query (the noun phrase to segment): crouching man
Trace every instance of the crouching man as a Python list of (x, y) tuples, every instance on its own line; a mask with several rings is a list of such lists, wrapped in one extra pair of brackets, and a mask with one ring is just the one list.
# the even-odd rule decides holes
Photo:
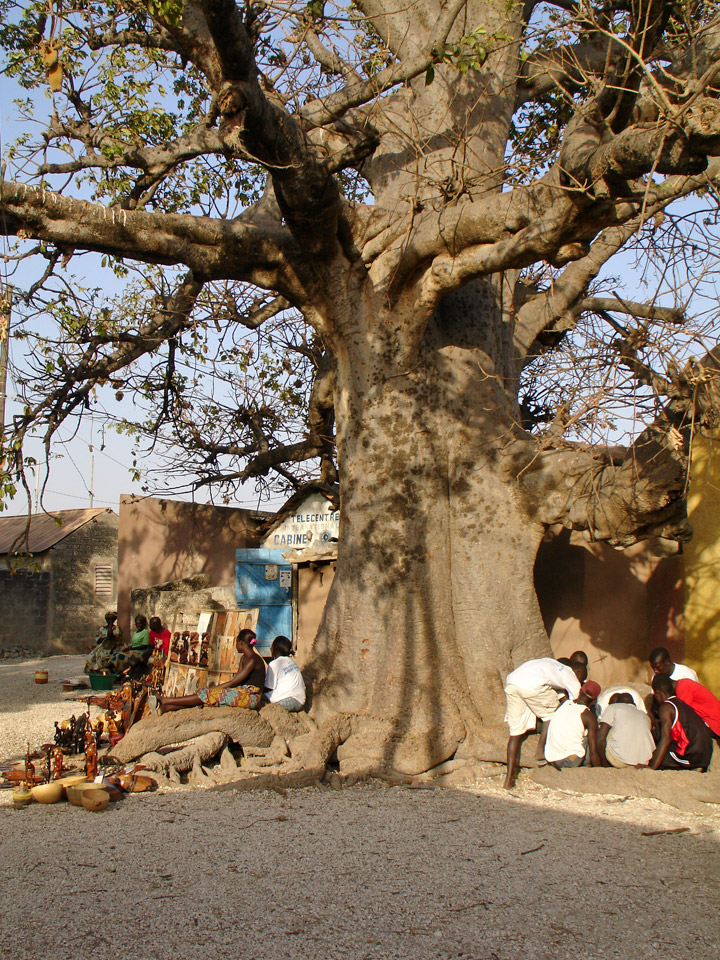
[(655, 746), (651, 730), (651, 720), (647, 713), (637, 707), (630, 692), (620, 692), (613, 695), (600, 717), (598, 745), (603, 766), (611, 766), (616, 768), (633, 767), (639, 764), (646, 765), (654, 752)]
[(713, 743), (710, 730), (694, 710), (675, 695), (675, 685), (670, 677), (658, 672), (652, 679), (653, 696), (658, 709), (661, 731), (657, 746), (648, 765), (652, 769), (694, 769), (707, 770), (712, 755)]
[(569, 767), (576, 767), (588, 763), (592, 766), (601, 766), (601, 760), (598, 750), (598, 721), (592, 708), (601, 690), (600, 685), (593, 681), (587, 681), (582, 687), (579, 695), (575, 701), (569, 700), (560, 705), (558, 709), (550, 719), (545, 747), (545, 759), (558, 769)]

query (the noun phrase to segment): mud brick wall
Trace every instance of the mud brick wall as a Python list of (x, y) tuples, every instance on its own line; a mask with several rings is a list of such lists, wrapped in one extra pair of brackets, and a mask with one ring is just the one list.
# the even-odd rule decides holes
[(51, 577), (49, 572), (25, 571), (14, 573), (6, 569), (0, 569), (0, 608), (2, 612), (0, 619), (0, 650), (19, 647), (39, 653), (44, 651), (47, 640), (47, 623), (52, 600)]
[[(117, 608), (117, 553), (118, 517), (108, 511), (91, 520), (51, 548), (49, 561), (52, 572), (53, 608), (48, 633), (47, 653), (54, 654), (69, 652), (85, 652), (104, 621), (105, 612)], [(111, 564), (113, 571), (113, 593), (109, 596), (95, 596), (95, 564)]]

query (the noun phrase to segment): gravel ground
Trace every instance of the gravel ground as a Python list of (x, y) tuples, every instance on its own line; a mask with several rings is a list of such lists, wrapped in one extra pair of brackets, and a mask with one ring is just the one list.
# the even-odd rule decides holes
[[(74, 701), (72, 697), (82, 694), (87, 695), (90, 691), (81, 691), (77, 694), (63, 694), (59, 680), (82, 675), (86, 656), (56, 656), (43, 659), (17, 659), (0, 661), (0, 760), (24, 755), (29, 741), (33, 748), (44, 742), (52, 742), (54, 734), (54, 722), (86, 711), (85, 705)], [(34, 675), (37, 669), (47, 669), (49, 676), (48, 684), (35, 684)], [(103, 712), (92, 707), (93, 715)]]
[[(707, 815), (682, 814), (654, 800), (579, 796), (525, 781), (509, 796), (493, 778), (466, 789), (418, 789), (367, 783), (344, 789), (324, 787), (278, 792), (183, 790), (130, 796), (98, 815), (64, 804), (14, 810), (7, 806), (9, 791), (0, 792), (0, 867), (4, 894), (0, 900), (0, 940), (17, 960), (116, 960), (181, 960), (203, 954), (219, 960), (295, 960), (299, 956), (332, 960), (552, 960), (570, 955), (578, 960), (690, 960), (706, 960), (717, 955), (720, 872), (720, 816), (709, 806)], [(20, 712), (2, 713), (2, 743), (8, 743), (7, 718)], [(686, 832), (645, 836), (648, 831), (680, 829)], [(0, 695), (6, 668), (0, 664)]]

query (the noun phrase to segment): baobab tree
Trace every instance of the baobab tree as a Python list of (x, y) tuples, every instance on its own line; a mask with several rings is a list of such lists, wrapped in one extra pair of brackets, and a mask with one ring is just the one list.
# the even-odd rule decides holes
[[(2, 180), (1, 225), (47, 263), (33, 298), (87, 250), (109, 257), (119, 272), (139, 269), (153, 296), (115, 314), (78, 309), (76, 290), (54, 304), (66, 343), (38, 373), (44, 386), (15, 425), (17, 445), (30, 425), (48, 430), (92, 403), (95, 384), (123, 379), (142, 356), (168, 354), (151, 391), (161, 398), (156, 424), (174, 422), (181, 440), (201, 452), (203, 483), (222, 461), (225, 481), (277, 472), (288, 480), (293, 464), (318, 463), (326, 482), (339, 473), (341, 521), (337, 574), (312, 655), (313, 714), (321, 721), (343, 720), (339, 755), (345, 768), (422, 772), (451, 757), (494, 757), (502, 718), (502, 678), (515, 664), (549, 650), (533, 587), (533, 560), (547, 524), (562, 524), (619, 546), (653, 535), (681, 541), (689, 535), (685, 505), (688, 423), (697, 429), (714, 416), (714, 356), (682, 365), (653, 363), (650, 345), (681, 330), (690, 311), (686, 300), (615, 296), (597, 284), (604, 271), (632, 245), (647, 251), (686, 198), (711, 211), (720, 181), (720, 21), (714, 3), (463, 0), (355, 0), (351, 3), (217, 0), (97, 3), (6, 5), (3, 39), (18, 83), (52, 90), (52, 109), (35, 143), (29, 128)], [(219, 330), (296, 325), (298, 313), (311, 332), (289, 336), (312, 378), (305, 426), (296, 436), (281, 436), (282, 422), (263, 401), (238, 405), (226, 434), (211, 413), (192, 414), (192, 383), (181, 383), (173, 364), (180, 343), (212, 322)], [(653, 417), (626, 447), (581, 443), (564, 430), (572, 417), (545, 381), (542, 411), (523, 392), (528, 370), (561, 347), (587, 316), (604, 318), (611, 356), (652, 401)]]

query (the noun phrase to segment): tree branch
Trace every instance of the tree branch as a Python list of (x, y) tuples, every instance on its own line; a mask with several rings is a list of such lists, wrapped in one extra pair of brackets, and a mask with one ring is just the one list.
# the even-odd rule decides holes
[(687, 466), (681, 435), (666, 417), (661, 417), (656, 423), (644, 431), (630, 449), (615, 456), (568, 445), (548, 450), (538, 449), (519, 471), (518, 482), (535, 519), (547, 525), (558, 523), (569, 528), (584, 531), (590, 540), (603, 540), (622, 548), (652, 536), (658, 536), (682, 542), (689, 540), (693, 533), (688, 525), (685, 498)]
[(689, 194), (720, 177), (720, 160), (713, 160), (705, 174), (695, 178), (672, 177), (648, 190), (645, 204), (638, 212), (623, 223), (604, 230), (592, 244), (587, 255), (566, 266), (549, 289), (528, 300), (517, 312), (514, 340), (519, 356), (532, 358), (543, 350), (542, 334), (546, 334), (553, 343), (562, 335), (573, 329), (582, 313), (581, 303), (590, 282), (598, 276), (604, 264), (648, 221), (672, 202)]
[(274, 289), (301, 303), (304, 295), (295, 275), (286, 270), (288, 257), (299, 253), (287, 230), (273, 227), (266, 222), (254, 224), (177, 214), (159, 214), (110, 208), (66, 197), (52, 191), (0, 179), (0, 232), (24, 238), (35, 237), (72, 251), (75, 247), (156, 264), (186, 264), (201, 281), (213, 279), (237, 279), (249, 281), (267, 289)]
[(45, 435), (46, 444), (57, 427), (77, 409), (85, 404), (91, 392), (100, 382), (108, 379), (144, 355), (155, 351), (161, 343), (179, 333), (189, 325), (192, 311), (203, 285), (189, 271), (172, 294), (136, 334), (125, 334), (119, 346), (108, 355), (98, 357), (98, 348), (110, 342), (117, 342), (119, 338), (115, 335), (105, 338), (94, 336), (89, 339), (89, 345), (82, 358), (68, 373), (66, 382), (48, 395), (20, 418), (22, 434), (39, 422), (46, 422), (48, 426)]
[(339, 119), (352, 108), (365, 104), (391, 88), (425, 73), (435, 60), (435, 54), (445, 43), (459, 13), (465, 7), (467, 0), (451, 0), (440, 13), (423, 47), (416, 53), (398, 63), (394, 63), (367, 80), (349, 86), (320, 100), (314, 100), (301, 109), (299, 116), (312, 127), (325, 125)]

